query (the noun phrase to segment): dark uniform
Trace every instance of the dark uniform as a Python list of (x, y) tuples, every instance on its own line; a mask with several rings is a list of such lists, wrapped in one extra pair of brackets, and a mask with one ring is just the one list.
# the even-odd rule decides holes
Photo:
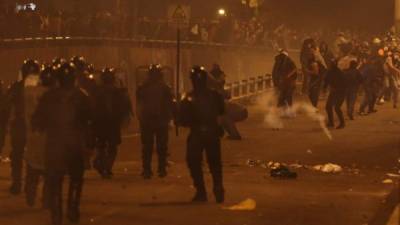
[(162, 76), (161, 67), (158, 65), (152, 65), (149, 70), (148, 78), (138, 89), (136, 94), (137, 100), (138, 117), (140, 124), (142, 147), (142, 155), (143, 171), (142, 175), (146, 179), (152, 178), (152, 167), (151, 169), (152, 155), (154, 142), (156, 142), (156, 148), (158, 155), (158, 172), (160, 177), (165, 177), (167, 174), (166, 168), (167, 164), (168, 148), (168, 126), (173, 117), (173, 96), (171, 88), (165, 83)]
[(340, 123), (338, 129), (344, 128), (345, 124), (343, 113), (340, 107), (343, 105), (346, 95), (347, 88), (346, 87), (346, 80), (343, 73), (337, 66), (337, 62), (333, 62), (330, 69), (328, 70), (324, 85), (325, 90), (329, 86), (330, 90), (326, 105), (326, 109), (328, 116), (328, 127), (334, 127), (334, 117), (333, 110), (334, 108)]
[(27, 59), (24, 63), (21, 69), (22, 79), (21, 81), (18, 81), (13, 84), (8, 91), (7, 96), (8, 113), (7, 117), (7, 121), (10, 120), (11, 151), (10, 157), (11, 159), (11, 170), (12, 184), (10, 188), (10, 193), (14, 194), (18, 194), (21, 192), (22, 182), (23, 158), (27, 140), (27, 120), (26, 115), (25, 94), (24, 94), (26, 78), (30, 75), (39, 75), (40, 68), (37, 62), (33, 60)]
[(297, 75), (297, 69), (295, 64), (291, 58), (285, 52), (281, 52), (280, 54), (275, 57), (275, 62), (272, 73), (274, 86), (278, 89), (279, 93), (278, 103), (278, 107), (291, 107), (293, 103), (293, 96), (296, 85)]
[(346, 71), (345, 70), (345, 75), (347, 87), (346, 101), (347, 107), (347, 114), (350, 120), (354, 120), (354, 109), (359, 89), (362, 82), (362, 76), (360, 72), (357, 68), (358, 64), (355, 60), (350, 63), (350, 69)]
[(126, 101), (127, 96), (122, 93), (120, 89), (115, 86), (115, 74), (114, 69), (107, 68), (103, 70), (101, 77), (102, 83), (97, 89), (95, 101), (95, 108), (94, 131), (96, 139), (97, 155), (94, 166), (103, 178), (110, 178), (112, 175), (112, 168), (117, 155), (117, 151), (118, 147), (121, 143), (121, 126), (123, 121), (129, 114), (130, 110), (128, 105), (129, 99)]
[(207, 201), (207, 197), (202, 168), (203, 151), (205, 151), (208, 164), (213, 180), (215, 197), (218, 203), (224, 202), (224, 193), (222, 171), (221, 146), (220, 140), (223, 135), (223, 130), (219, 121), (225, 112), (224, 105), (224, 99), (219, 93), (207, 87), (207, 72), (199, 67), (194, 67), (191, 72), (191, 77), (194, 89), (185, 96), (181, 103), (179, 114), (179, 123), (183, 126), (190, 127), (190, 133), (187, 140), (187, 162), (193, 182), (197, 192), (192, 201), (200, 202)]
[(85, 138), (85, 133), (90, 123), (92, 114), (90, 110), (88, 97), (78, 88), (74, 86), (75, 78), (75, 69), (72, 63), (64, 63), (58, 70), (58, 75), (60, 87), (47, 91), (40, 100), (36, 111), (33, 117), (33, 123), (39, 129), (43, 131), (46, 135), (45, 165), (49, 188), (49, 204), (51, 211), (52, 224), (62, 224), (62, 189), (64, 176), (69, 174), (69, 188), (67, 205), (68, 207), (67, 215), (70, 222), (78, 222), (80, 218), (80, 212), (79, 208), (83, 182), (84, 171), (85, 151), (88, 147)]
[[(45, 174), (45, 147), (46, 137), (35, 124), (31, 123), (31, 120), (29, 124), (32, 132), (29, 133), (26, 152), (25, 155), (26, 164), (25, 187), (24, 186), (25, 195), (28, 206), (34, 206), (36, 200), (36, 196), (40, 178), (44, 181), (42, 192), (42, 204), (43, 208), (48, 208), (48, 183)], [(34, 102), (35, 106), (34, 108), (36, 109), (38, 100), (41, 96), (41, 95), (49, 90), (56, 88), (56, 78), (55, 67), (51, 66), (45, 66), (40, 74), (40, 78), (41, 84), (35, 90), (36, 94), (34, 95), (35, 99), (30, 99), (31, 102)], [(33, 111), (28, 115), (32, 116)]]

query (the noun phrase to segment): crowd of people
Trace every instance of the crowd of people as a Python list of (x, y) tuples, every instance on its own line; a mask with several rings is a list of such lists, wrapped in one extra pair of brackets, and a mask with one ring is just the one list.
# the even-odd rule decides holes
[[(302, 89), (303, 93), (308, 95), (311, 104), (317, 109), (320, 101), (321, 93), (329, 91), (326, 107), (326, 112), (328, 116), (327, 127), (335, 127), (333, 110), (335, 111), (339, 120), (339, 125), (335, 128), (340, 129), (345, 128), (345, 118), (342, 111), (342, 106), (346, 101), (347, 115), (350, 120), (354, 120), (356, 110), (355, 106), (358, 101), (361, 103), (357, 113), (361, 116), (366, 116), (377, 112), (376, 105), (384, 104), (386, 102), (391, 102), (394, 109), (398, 108), (398, 98), (400, 90), (400, 49), (398, 45), (397, 38), (393, 32), (389, 32), (384, 38), (375, 38), (370, 41), (364, 41), (354, 38), (350, 39), (343, 33), (339, 33), (330, 50), (329, 46), (326, 42), (317, 39), (309, 38), (304, 41), (300, 56), (301, 69), (303, 76), (303, 85)], [(273, 71), (273, 77), (274, 83), (279, 91), (279, 102), (278, 106), (290, 109), (293, 103), (293, 96), (299, 72), (293, 60), (285, 50), (281, 50), (280, 54), (275, 59), (275, 65)], [(363, 93), (363, 99), (359, 100), (358, 99), (360, 93)]]
[[(28, 59), (24, 61), (20, 71), (21, 77), (7, 89), (1, 85), (0, 100), (0, 154), (4, 146), (5, 135), (9, 135), (11, 142), (11, 185), (9, 191), (13, 196), (24, 192), (27, 205), (33, 207), (37, 201), (37, 196), (40, 180), (43, 181), (41, 202), (44, 209), (50, 211), (52, 224), (58, 225), (63, 223), (63, 176), (69, 177), (66, 217), (72, 224), (80, 221), (80, 205), (83, 188), (85, 170), (94, 168), (103, 179), (111, 179), (113, 175), (113, 167), (121, 140), (121, 134), (123, 127), (129, 124), (134, 113), (130, 97), (126, 88), (121, 84), (114, 68), (104, 68), (100, 73), (82, 57), (75, 56), (68, 61), (62, 58), (56, 58), (50, 63), (39, 64), (36, 60)], [(195, 65), (189, 74), (194, 89), (182, 96), (181, 100), (177, 101), (171, 89), (163, 78), (162, 65), (150, 65), (146, 78), (136, 90), (136, 113), (139, 123), (142, 146), (142, 177), (150, 180), (153, 176), (152, 161), (154, 148), (158, 157), (157, 173), (160, 178), (167, 177), (169, 131), (172, 120), (175, 125), (189, 128), (190, 132), (187, 141), (187, 163), (196, 191), (192, 201), (197, 202), (207, 202), (207, 193), (203, 177), (202, 164), (203, 152), (206, 153), (210, 171), (213, 178), (213, 192), (217, 203), (224, 203), (224, 190), (222, 176), (221, 145), (220, 141), (226, 129), (230, 139), (240, 141), (241, 137), (234, 123), (247, 117), (247, 110), (239, 115), (240, 119), (234, 119), (227, 115), (227, 102), (230, 97), (224, 90), (225, 74), (217, 64), (208, 72), (202, 67)]]
[[(165, 19), (157, 19), (146, 17), (131, 18), (127, 13), (119, 13), (105, 10), (97, 12), (83, 14), (78, 12), (73, 13), (61, 10), (49, 13), (38, 10), (27, 9), (19, 11), (4, 11), (0, 12), (0, 29), (4, 31), (0, 35), (3, 38), (17, 38), (51, 36), (90, 37), (125, 38), (135, 38), (143, 40), (176, 40), (176, 21)], [(239, 18), (232, 15), (227, 16), (221, 16), (215, 19), (193, 19), (186, 21), (182, 24), (182, 40), (199, 42), (216, 43), (263, 47), (274, 49), (282, 48), (289, 49), (299, 49), (303, 40), (307, 37), (311, 36), (317, 39), (321, 38), (327, 41), (335, 37), (334, 31), (324, 30), (311, 32), (299, 29), (293, 29), (288, 25), (277, 23), (267, 17), (259, 16), (255, 16), (248, 18)], [(367, 36), (359, 31), (346, 31), (346, 36), (354, 37), (358, 35), (363, 37)]]

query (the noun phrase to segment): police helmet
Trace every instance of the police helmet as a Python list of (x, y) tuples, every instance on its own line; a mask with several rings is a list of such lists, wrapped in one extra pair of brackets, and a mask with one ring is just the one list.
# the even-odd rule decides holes
[(148, 75), (152, 78), (158, 78), (162, 77), (162, 68), (161, 64), (152, 64), (149, 66)]
[(84, 72), (86, 68), (86, 61), (84, 57), (82, 56), (75, 56), (71, 58), (70, 62), (72, 62), (75, 66), (76, 70), (79, 72)]
[(88, 74), (94, 74), (95, 72), (95, 68), (94, 64), (88, 64), (86, 70)]
[(57, 75), (56, 71), (57, 67), (49, 65), (43, 65), (40, 74), (40, 80), (42, 85), (47, 87), (52, 86), (56, 83), (57, 79)]
[(190, 77), (192, 81), (193, 87), (196, 89), (201, 88), (205, 88), (207, 84), (207, 80), (208, 74), (204, 67), (200, 66), (193, 66), (190, 73)]
[(115, 82), (115, 69), (113, 68), (105, 68), (104, 70), (103, 68), (101, 75), (101, 79), (104, 84), (111, 84)]
[(52, 65), (57, 67), (66, 62), (67, 61), (63, 58), (57, 57), (52, 60)]
[(59, 68), (57, 68), (57, 77), (59, 81), (60, 86), (63, 87), (70, 87), (74, 86), (76, 78), (76, 73), (75, 75), (76, 68), (74, 64), (70, 62), (66, 62), (62, 64), (61, 64)]
[(39, 74), (40, 70), (40, 68), (39, 63), (35, 60), (30, 59), (26, 59), (23, 64), (21, 68), (21, 72), (23, 77), (24, 78), (30, 74)]

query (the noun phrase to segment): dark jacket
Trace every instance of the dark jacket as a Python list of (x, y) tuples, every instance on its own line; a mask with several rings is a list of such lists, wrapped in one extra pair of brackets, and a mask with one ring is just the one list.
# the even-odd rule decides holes
[(96, 137), (102, 139), (106, 139), (110, 141), (115, 144), (121, 144), (121, 127), (124, 120), (131, 113), (129, 96), (126, 96), (119, 88), (112, 86), (100, 86), (97, 90), (95, 95), (94, 120), (94, 132)]
[(297, 73), (293, 74), (289, 76), (292, 71), (297, 69), (295, 64), (291, 58), (284, 54), (280, 54), (275, 57), (275, 62), (272, 73), (273, 80), (274, 86), (280, 88), (280, 89), (289, 87), (293, 87), (296, 85)]
[(46, 134), (46, 148), (45, 161), (47, 169), (64, 171), (67, 170), (72, 160), (77, 160), (77, 163), (83, 161), (86, 146), (87, 142), (85, 134), (89, 127), (92, 120), (91, 115), (93, 115), (90, 109), (88, 96), (83, 93), (80, 89), (76, 88), (65, 89), (63, 88), (56, 88), (48, 91), (41, 97), (37, 108), (32, 118), (32, 125), (34, 129), (42, 131)]
[(346, 71), (345, 72), (344, 77), (345, 75), (347, 86), (350, 88), (358, 88), (361, 84), (363, 79), (361, 74), (359, 70), (355, 68), (356, 69), (350, 69)]
[(360, 70), (362, 81), (364, 89), (366, 89), (370, 90), (379, 88), (379, 87), (381, 80), (381, 74), (382, 70), (380, 68), (379, 64), (375, 64), (369, 63), (363, 65)]
[(164, 81), (160, 80), (146, 80), (138, 89), (136, 94), (137, 100), (137, 114), (140, 121), (144, 120), (149, 121), (167, 123), (172, 120), (173, 116), (173, 109), (174, 107), (172, 90)]
[(225, 114), (225, 110), (224, 101), (223, 97), (216, 91), (208, 88), (204, 90), (196, 92), (194, 91), (188, 93), (184, 98), (181, 103), (179, 115), (179, 121), (180, 125), (190, 128), (192, 133), (197, 134), (203, 134), (212, 137), (218, 138), (223, 135), (223, 131), (218, 121), (219, 117)]
[(25, 117), (26, 111), (25, 107), (24, 88), (24, 81), (20, 81), (13, 83), (7, 92), (7, 106), (8, 110), (6, 114), (7, 121), (10, 121), (10, 135), (20, 143), (25, 145), (27, 140), (27, 121)]
[(329, 69), (325, 78), (324, 86), (324, 90), (325, 89), (329, 87), (331, 90), (332, 91), (341, 91), (345, 92), (347, 89), (347, 84), (346, 79), (344, 73), (336, 66), (334, 66)]

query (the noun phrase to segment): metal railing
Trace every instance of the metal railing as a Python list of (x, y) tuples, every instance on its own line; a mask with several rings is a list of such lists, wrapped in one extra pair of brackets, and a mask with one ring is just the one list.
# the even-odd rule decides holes
[(226, 92), (228, 93), (232, 100), (236, 100), (238, 99), (245, 98), (257, 95), (264, 92), (269, 89), (273, 87), (272, 79), (272, 75), (268, 74), (266, 75), (254, 77), (251, 77), (247, 79), (226, 84), (225, 87)]

